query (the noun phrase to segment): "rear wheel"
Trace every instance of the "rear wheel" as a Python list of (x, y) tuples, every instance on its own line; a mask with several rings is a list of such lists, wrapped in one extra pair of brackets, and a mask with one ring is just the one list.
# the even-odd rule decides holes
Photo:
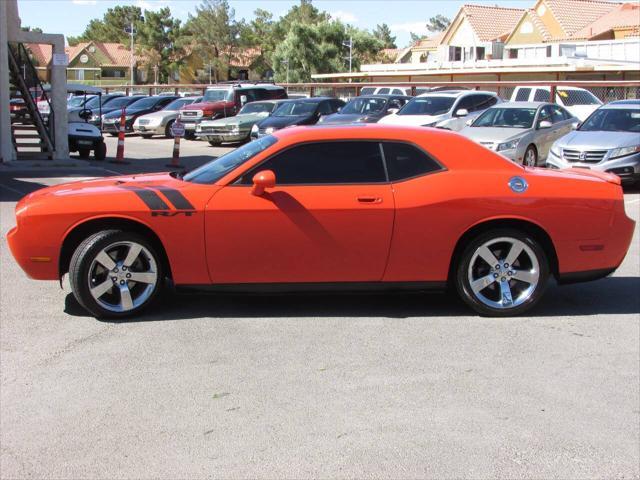
[(533, 167), (537, 166), (538, 156), (537, 151), (534, 145), (529, 145), (526, 150), (524, 155), (523, 162), (524, 166)]
[(134, 233), (117, 230), (107, 230), (95, 234), (84, 240), (76, 249), (71, 259), (69, 273), (72, 291), (76, 299), (84, 308), (97, 317), (116, 318), (133, 315), (141, 311), (151, 303), (160, 288), (163, 276), (161, 260), (150, 243), (143, 237)]
[(85, 159), (89, 158), (91, 150), (87, 148), (81, 148), (78, 150), (80, 158)]
[(95, 160), (102, 161), (106, 159), (107, 149), (106, 145), (103, 141), (95, 148), (94, 152), (94, 156)]
[(543, 295), (549, 275), (548, 261), (543, 249), (535, 239), (520, 231), (511, 229), (496, 229), (478, 236), (467, 245), (456, 268), (456, 284), (459, 295), (472, 308), (481, 315), (492, 316), (511, 316), (521, 314), (535, 305)]

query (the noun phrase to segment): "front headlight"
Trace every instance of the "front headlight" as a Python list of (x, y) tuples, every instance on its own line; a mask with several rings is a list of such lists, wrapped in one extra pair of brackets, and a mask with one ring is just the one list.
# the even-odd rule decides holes
[(267, 129), (266, 127), (265, 133), (267, 134), (271, 134), (276, 129), (273, 127), (268, 127)]
[(254, 124), (251, 129), (251, 133), (257, 133), (259, 130), (258, 125), (256, 124)]
[(520, 139), (516, 139), (508, 142), (498, 144), (496, 151), (512, 150), (513, 149), (517, 148), (518, 142), (519, 144)]
[(552, 145), (550, 152), (551, 154), (558, 158), (562, 158), (562, 148), (559, 147), (555, 145)]
[(640, 145), (634, 145), (636, 146), (631, 146), (618, 148), (611, 150), (609, 155), (609, 159), (613, 159), (622, 157), (634, 154), (640, 152)]

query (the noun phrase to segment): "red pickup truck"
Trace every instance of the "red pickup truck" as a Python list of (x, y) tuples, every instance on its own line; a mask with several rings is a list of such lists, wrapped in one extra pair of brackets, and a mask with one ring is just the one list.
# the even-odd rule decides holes
[(189, 105), (180, 110), (179, 117), (180, 121), (185, 127), (185, 138), (194, 139), (196, 127), (203, 121), (236, 115), (244, 104), (255, 101), (274, 99), (287, 99), (287, 92), (283, 87), (270, 84), (237, 84), (235, 85), (219, 85), (208, 88), (204, 94), (202, 102)]

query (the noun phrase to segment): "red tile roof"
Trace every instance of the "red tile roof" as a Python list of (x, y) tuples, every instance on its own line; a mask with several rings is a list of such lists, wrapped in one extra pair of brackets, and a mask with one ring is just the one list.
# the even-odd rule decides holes
[(38, 67), (47, 67), (52, 57), (52, 46), (47, 44), (25, 44), (26, 48), (30, 51)]
[(462, 12), (468, 20), (480, 41), (490, 41), (498, 37), (502, 36), (507, 32), (511, 32), (526, 11), (524, 9), (510, 8), (469, 4), (466, 4), (461, 7)]
[(618, 6), (603, 16), (599, 18), (592, 23), (579, 30), (571, 36), (575, 39), (588, 39), (594, 37), (611, 30), (620, 28), (629, 29), (633, 32), (640, 30), (640, 3), (626, 3)]
[(69, 60), (70, 62), (89, 47), (90, 44), (94, 45), (108, 61), (101, 64), (101, 66), (126, 67), (130, 67), (131, 57), (130, 50), (122, 44), (118, 43), (92, 42), (82, 42), (74, 46), (70, 46), (66, 48), (66, 52), (69, 56)]
[(620, 6), (620, 3), (611, 2), (602, 0), (544, 0), (545, 5), (550, 9), (553, 16), (559, 23), (565, 34), (565, 38), (570, 37), (578, 31), (602, 17)]

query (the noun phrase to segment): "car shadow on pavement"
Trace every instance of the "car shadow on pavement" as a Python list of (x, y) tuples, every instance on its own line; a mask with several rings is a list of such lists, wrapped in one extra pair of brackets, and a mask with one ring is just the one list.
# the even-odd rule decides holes
[[(273, 295), (223, 294), (173, 294), (165, 295), (139, 317), (120, 320), (100, 320), (113, 323), (139, 322), (209, 318), (333, 317), (382, 317), (398, 319), (418, 317), (454, 317), (474, 315), (460, 300), (451, 294), (437, 293), (306, 294)], [(564, 286), (550, 284), (540, 304), (525, 317), (585, 316), (603, 314), (640, 314), (640, 299), (637, 294), (640, 289), (640, 277), (611, 277), (594, 282)], [(65, 313), (74, 316), (90, 316), (76, 301), (70, 293), (65, 300)]]
[(38, 190), (47, 186), (47, 185), (34, 181), (35, 182), (26, 181), (21, 179), (10, 177), (0, 178), (0, 202), (17, 202), (26, 195)]

